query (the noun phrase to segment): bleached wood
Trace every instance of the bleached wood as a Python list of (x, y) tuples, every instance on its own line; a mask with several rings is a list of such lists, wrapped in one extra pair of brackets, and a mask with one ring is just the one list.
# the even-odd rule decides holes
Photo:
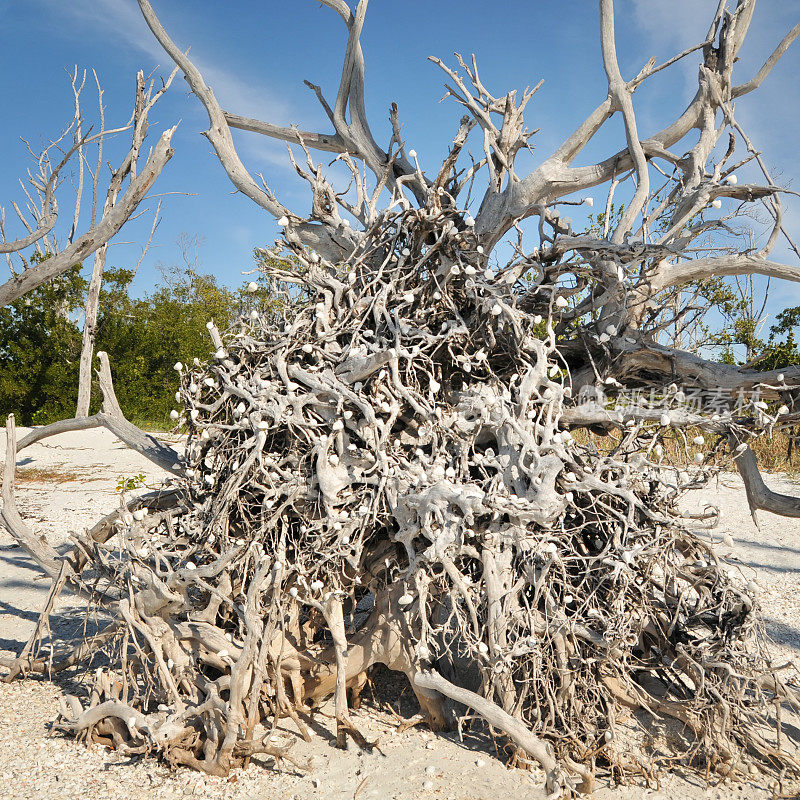
[(0, 286), (0, 306), (8, 304), (90, 256), (114, 237), (131, 217), (154, 184), (165, 165), (172, 157), (171, 139), (176, 129), (172, 127), (163, 133), (154, 147), (140, 173), (130, 183), (112, 209), (100, 218), (95, 226), (62, 250), (45, 260), (26, 269)]

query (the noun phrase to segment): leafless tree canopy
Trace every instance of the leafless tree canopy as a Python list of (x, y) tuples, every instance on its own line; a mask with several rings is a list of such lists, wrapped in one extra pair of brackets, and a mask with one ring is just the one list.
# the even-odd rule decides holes
[[(142, 149), (149, 131), (149, 113), (177, 75), (177, 67), (159, 87), (140, 72), (136, 76), (133, 110), (126, 124), (117, 128), (107, 128), (103, 92), (97, 74), (93, 72), (97, 95), (97, 117), (93, 124), (86, 117), (84, 96), (88, 74), (80, 74), (76, 67), (71, 80), (74, 99), (74, 117), (58, 137), (37, 153), (28, 145), (37, 169), (28, 171), (27, 184), (20, 182), (28, 204), (23, 208), (15, 202), (10, 203), (18, 222), (28, 233), (12, 241), (7, 235), (5, 208), (0, 207), (0, 254), (4, 255), (11, 277), (0, 285), (0, 306), (8, 304), (92, 256), (93, 267), (85, 314), (76, 417), (86, 417), (89, 411), (92, 363), (100, 294), (108, 244), (130, 220), (140, 213), (140, 206), (173, 153), (171, 142), (175, 127), (164, 131), (141, 166)], [(71, 225), (64, 241), (59, 241), (56, 233), (60, 215), (58, 195), (71, 178), (73, 183), (72, 194)], [(107, 146), (114, 138), (130, 134), (130, 146), (116, 168), (108, 162)], [(84, 234), (79, 232), (88, 212), (89, 221)], [(157, 209), (153, 225), (153, 233), (159, 219)]]
[[(10, 420), (2, 521), (54, 579), (54, 594), (67, 585), (101, 610), (105, 622), (97, 638), (47, 658), (33, 641), (9, 666), (12, 674), (72, 667), (101, 647), (112, 665), (97, 673), (90, 702), (66, 698), (60, 727), (76, 734), (221, 775), (259, 751), (289, 761), (288, 747), (269, 738), (279, 718), (289, 716), (306, 736), (305, 717), (320, 700), (334, 694), (338, 739), (370, 747), (349, 716), (370, 667), (378, 662), (407, 675), (428, 725), (446, 728), (467, 708), (509, 739), (516, 761), (537, 760), (552, 792), (592, 791), (596, 774), (655, 774), (679, 754), (702, 770), (733, 776), (752, 767), (768, 775), (796, 776), (799, 766), (775, 707), (800, 711), (795, 676), (769, 660), (753, 594), (692, 530), (716, 522), (713, 509), (695, 520), (680, 516), (677, 503), (685, 492), (706, 482), (731, 454), (745, 479), (750, 507), (800, 517), (800, 501), (768, 490), (746, 441), (795, 421), (800, 366), (769, 373), (718, 363), (664, 344), (659, 335), (686, 315), (679, 293), (711, 277), (755, 274), (798, 281), (800, 268), (769, 260), (783, 229), (780, 193), (735, 115), (734, 101), (757, 88), (800, 31), (796, 25), (755, 75), (733, 76), (755, 0), (720, 5), (702, 42), (662, 64), (649, 61), (633, 79), (622, 78), (616, 56), (613, 0), (599, 0), (599, 23), (608, 94), (556, 151), (523, 176), (515, 166), (532, 135), (522, 117), (537, 88), (496, 96), (482, 83), (474, 57), (451, 66), (437, 58), (450, 96), (465, 112), (439, 172), (427, 175), (403, 140), (398, 108), (390, 109), (393, 133), (385, 151), (371, 133), (364, 103), (365, 63), (359, 39), (368, 3), (323, 0), (346, 24), (347, 42), (339, 91), (330, 101), (311, 83), (334, 129), (324, 134), (237, 116), (222, 109), (197, 68), (164, 30), (148, 0), (139, 0), (144, 19), (209, 113), (207, 136), (235, 187), (279, 220), (289, 261), (277, 257), (265, 271), (285, 301), (277, 312), (254, 311), (224, 335), (209, 323), (215, 354), (207, 365), (181, 366), (180, 417), (191, 433), (182, 459), (126, 422), (114, 398), (108, 361), (100, 362), (105, 408), (95, 417), (66, 421), (17, 441)], [(133, 501), (76, 539), (73, 556), (61, 560), (24, 525), (12, 494), (16, 451), (52, 432), (103, 423), (177, 475), (165, 490)], [(247, 171), (236, 152), (232, 127), (286, 140), (297, 172), (313, 192), (310, 215), (295, 214)], [(697, 92), (666, 129), (643, 138), (634, 111), (638, 85), (683, 58), (699, 58)], [(625, 146), (597, 164), (574, 166), (583, 149), (616, 113), (625, 122)], [(598, 185), (607, 191), (604, 212), (589, 231), (576, 231), (564, 209)], [(639, 756), (619, 738), (624, 710), (660, 723)], [(737, 221), (758, 203), (773, 221), (758, 247), (739, 235)], [(331, 152), (351, 172), (353, 191), (337, 192), (312, 154)], [(688, 391), (715, 391), (723, 403), (713, 411), (686, 403)], [(691, 466), (672, 466), (664, 459), (664, 443), (681, 443)], [(737, 182), (736, 170), (755, 160), (763, 177), (756, 185)], [(621, 401), (636, 388), (659, 390), (635, 406)], [(500, 269), (490, 260), (501, 241), (512, 255)], [(626, 201), (622, 214), (611, 213), (615, 196)], [(608, 433), (602, 447), (586, 431)], [(467, 199), (484, 191), (472, 214)], [(115, 195), (106, 216), (124, 205)], [(718, 444), (703, 453), (704, 435)]]
[[(27, 185), (21, 184), (27, 199), (27, 208), (11, 202), (14, 214), (27, 231), (26, 235), (12, 240), (6, 236), (7, 225), (5, 209), (0, 209), (0, 254), (4, 255), (12, 277), (0, 285), (0, 305), (8, 304), (92, 255), (105, 246), (132, 217), (173, 153), (170, 144), (175, 128), (164, 131), (141, 164), (142, 149), (149, 129), (149, 113), (173, 80), (175, 72), (157, 88), (139, 72), (137, 76), (133, 111), (127, 124), (118, 128), (107, 128), (102, 90), (95, 74), (98, 96), (98, 118), (91, 126), (86, 118), (82, 99), (87, 77), (85, 73), (81, 76), (76, 69), (72, 79), (75, 107), (74, 118), (59, 136), (37, 154), (29, 145), (37, 170), (28, 172)], [(62, 213), (57, 200), (58, 190), (72, 167), (77, 174), (69, 233), (63, 243), (58, 241), (54, 231)], [(126, 133), (131, 136), (131, 145), (118, 167), (111, 167), (109, 179), (104, 176), (109, 167), (104, 158), (104, 147), (111, 138)], [(83, 235), (79, 232), (88, 214), (89, 222)], [(105, 186), (105, 202), (101, 195)]]

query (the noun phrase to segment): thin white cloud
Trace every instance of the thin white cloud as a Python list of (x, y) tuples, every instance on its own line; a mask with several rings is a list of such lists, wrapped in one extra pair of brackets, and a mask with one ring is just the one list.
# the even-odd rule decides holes
[[(52, 17), (66, 18), (82, 27), (101, 31), (107, 36), (113, 37), (113, 41), (127, 44), (131, 49), (147, 56), (159, 64), (166, 70), (172, 67), (171, 61), (146, 26), (135, 0), (69, 0), (34, 0), (40, 5), (45, 6)], [(286, 118), (289, 105), (260, 85), (247, 80), (211, 58), (195, 50), (192, 54), (192, 58), (224, 107), (236, 113), (272, 120)], [(180, 31), (169, 31), (179, 43)]]
[[(45, 6), (52, 20), (65, 19), (72, 25), (126, 45), (133, 51), (146, 56), (166, 71), (172, 69), (172, 62), (147, 27), (135, 0), (72, 0), (66, 3), (61, 0), (35, 0), (40, 6)], [(247, 80), (194, 48), (191, 57), (224, 108), (233, 112), (271, 121), (280, 121), (290, 117), (289, 105), (263, 86)], [(268, 164), (288, 168), (285, 144), (250, 132), (237, 137), (240, 154), (257, 170)], [(181, 42), (180, 31), (169, 31), (177, 41)], [(198, 113), (203, 114), (198, 102)]]
[[(704, 40), (718, 6), (718, 0), (670, 0), (666, 3), (655, 0), (628, 0), (620, 9), (629, 9), (634, 25), (642, 34), (639, 41), (643, 61), (654, 55), (657, 62), (661, 62)], [(697, 89), (697, 65), (700, 58), (699, 54), (692, 54), (671, 68), (671, 74), (681, 76), (683, 93), (687, 102)]]
[(658, 2), (658, 0), (631, 0), (635, 22), (649, 36), (651, 45), (656, 45), (661, 49), (674, 49), (678, 51), (702, 41), (714, 16), (718, 4), (717, 0), (671, 0), (667, 2)]

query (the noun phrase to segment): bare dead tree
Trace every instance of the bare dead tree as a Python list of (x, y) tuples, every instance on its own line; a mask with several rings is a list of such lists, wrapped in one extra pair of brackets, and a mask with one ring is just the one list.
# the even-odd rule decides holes
[[(6, 305), (91, 255), (112, 238), (132, 216), (173, 154), (170, 144), (175, 128), (164, 131), (154, 145), (141, 169), (136, 167), (147, 126), (147, 117), (162, 89), (153, 96), (151, 86), (149, 96), (139, 95), (141, 76), (137, 81), (137, 104), (129, 124), (120, 128), (81, 133), (83, 120), (80, 104), (80, 90), (76, 91), (76, 116), (58, 139), (54, 140), (40, 153), (34, 156), (37, 163), (36, 172), (29, 172), (28, 208), (24, 210), (12, 201), (12, 207), (27, 231), (27, 235), (11, 240), (6, 235), (6, 217), (3, 211), (0, 252), (5, 255), (12, 276), (0, 286), (0, 305)], [(59, 247), (52, 234), (59, 217), (57, 190), (63, 181), (67, 166), (78, 153), (78, 163), (83, 163), (84, 154), (89, 146), (133, 128), (134, 136), (131, 148), (123, 158), (121, 167), (113, 172), (120, 186), (116, 201), (104, 209), (98, 220), (95, 212), (99, 183), (93, 179), (92, 194), (93, 209), (89, 228), (81, 236), (73, 229), (65, 246)], [(77, 224), (84, 195), (80, 191), (74, 198), (73, 217)], [(29, 248), (47, 259), (32, 262)], [(127, 186), (121, 191), (127, 178)]]
[[(177, 471), (178, 454), (151, 436), (126, 421), (113, 390), (110, 367), (105, 353), (96, 353), (100, 361), (99, 378), (103, 401), (102, 411), (89, 417), (91, 373), (100, 292), (108, 243), (135, 214), (173, 153), (170, 143), (176, 127), (163, 132), (141, 166), (140, 159), (149, 128), (149, 113), (174, 79), (177, 69), (156, 89), (155, 82), (146, 80), (142, 72), (137, 73), (134, 108), (128, 123), (116, 128), (106, 127), (103, 94), (97, 74), (93, 73), (98, 93), (98, 130), (86, 123), (82, 101), (87, 75), (75, 69), (71, 79), (74, 101), (74, 117), (61, 134), (37, 154), (29, 144), (28, 149), (36, 164), (36, 171), (29, 170), (27, 184), (20, 182), (28, 203), (24, 209), (14, 201), (11, 206), (28, 235), (13, 239), (8, 236), (5, 210), (0, 207), (0, 253), (4, 253), (11, 277), (0, 286), (0, 304), (8, 304), (94, 254), (94, 264), (86, 303), (76, 418), (66, 419), (36, 430), (20, 443), (20, 447), (62, 432), (104, 426), (165, 469)], [(0, 517), (25, 548), (29, 550), (52, 578), (57, 558), (53, 549), (35, 539), (17, 512), (13, 496), (13, 466), (7, 459), (3, 493), (4, 504)], [(71, 225), (63, 243), (58, 241), (57, 226), (61, 214), (58, 201), (59, 189), (68, 182), (70, 169), (76, 167), (78, 175), (72, 194)], [(105, 147), (114, 138), (130, 131), (132, 143), (116, 169), (104, 160)], [(90, 219), (85, 233), (79, 234), (81, 210), (91, 203)], [(81, 583), (57, 569), (63, 577), (58, 591), (65, 583), (78, 590)], [(104, 203), (99, 200), (104, 181), (102, 173), (107, 167), (110, 172)], [(94, 168), (89, 162), (91, 149), (97, 154)], [(88, 186), (84, 175), (91, 177)]]
[[(146, 82), (141, 70), (136, 77), (134, 112), (129, 127), (132, 134), (131, 147), (119, 166), (112, 170), (101, 213), (101, 217), (109, 213), (117, 203), (125, 181), (134, 181), (138, 173), (138, 163), (142, 147), (149, 128), (148, 116), (157, 101), (166, 92), (176, 74), (175, 70), (156, 91), (154, 81)], [(93, 357), (100, 296), (108, 246), (108, 242), (104, 242), (94, 253), (93, 267), (85, 309), (76, 417), (88, 417), (91, 395), (91, 368)], [(100, 123), (100, 135), (97, 141), (97, 157), (95, 169), (92, 175), (92, 215), (90, 227), (95, 225), (98, 202), (98, 190), (101, 170), (103, 166), (103, 151), (105, 124), (102, 89), (95, 73), (95, 79), (97, 86)], [(150, 237), (144, 248), (143, 257), (149, 245), (158, 222), (159, 202), (155, 215)], [(85, 155), (81, 152), (81, 167)]]
[[(27, 201), (25, 209), (15, 202), (11, 204), (17, 218), (28, 234), (12, 240), (8, 237), (5, 210), (0, 208), (0, 253), (4, 254), (11, 276), (0, 288), (0, 305), (6, 305), (94, 254), (94, 265), (86, 304), (76, 417), (88, 416), (91, 388), (91, 369), (99, 298), (108, 243), (137, 212), (138, 208), (173, 153), (170, 142), (176, 128), (165, 130), (140, 166), (141, 151), (149, 128), (148, 114), (173, 80), (177, 69), (156, 90), (154, 81), (146, 81), (141, 71), (137, 76), (134, 108), (129, 121), (123, 126), (111, 129), (106, 127), (103, 94), (97, 75), (93, 72), (98, 94), (97, 130), (87, 124), (81, 98), (86, 84), (86, 71), (80, 76), (76, 67), (72, 76), (75, 116), (59, 137), (37, 154), (29, 144), (30, 155), (35, 159), (36, 169), (28, 172), (27, 185), (22, 185)], [(58, 242), (57, 225), (60, 215), (58, 196), (73, 167), (77, 169), (77, 184), (72, 192), (72, 224), (62, 244)], [(130, 131), (132, 144), (115, 169), (104, 162), (104, 148), (110, 140)], [(81, 210), (89, 202), (92, 206), (86, 232), (79, 234)], [(109, 168), (105, 202), (99, 203), (99, 195), (105, 182), (102, 172)], [(93, 166), (89, 162), (91, 149), (96, 155)], [(87, 171), (91, 181), (84, 181)]]
[[(524, 125), (523, 111), (536, 89), (526, 90), (518, 104), (515, 91), (497, 99), (482, 85), (474, 58), (470, 67), (458, 56), (463, 77), (435, 57), (431, 59), (448, 75), (448, 94), (467, 110), (455, 143), (455, 160), (473, 129), (480, 129), (485, 157), (448, 189), (463, 189), (480, 168), (488, 172), (487, 185), (472, 227), (485, 256), (512, 229), (531, 216), (539, 217), (540, 243), (508, 271), (507, 279), (538, 275), (526, 299), (531, 306), (546, 310), (553, 282), (573, 278), (575, 306), (565, 315), (559, 334), (573, 321), (592, 314), (597, 332), (588, 358), (571, 366), (577, 389), (606, 378), (645, 383), (653, 372), (690, 385), (734, 393), (760, 386), (768, 393), (800, 385), (800, 366), (764, 374), (712, 362), (655, 343), (648, 310), (663, 305), (666, 294), (689, 283), (720, 276), (758, 275), (800, 281), (799, 268), (767, 259), (783, 232), (780, 194), (760, 156), (734, 116), (734, 101), (757, 89), (800, 32), (800, 23), (787, 34), (755, 75), (737, 85), (732, 70), (755, 10), (753, 2), (739, 2), (732, 13), (721, 2), (704, 40), (660, 65), (650, 60), (632, 80), (624, 81), (619, 73), (614, 36), (614, 8), (610, 0), (600, 5), (601, 41), (609, 94), (555, 152), (525, 176), (517, 176), (513, 162), (532, 134)], [(367, 4), (361, 1), (354, 12), (341, 0), (326, 2), (346, 22), (348, 40), (340, 86), (332, 109), (317, 86), (311, 84), (334, 128), (333, 135), (289, 129), (225, 112), (195, 66), (170, 38), (146, 0), (139, 4), (154, 35), (183, 72), (192, 90), (205, 106), (211, 125), (206, 133), (234, 186), (282, 221), (287, 244), (295, 248), (309, 248), (332, 261), (347, 260), (364, 232), (354, 231), (337, 210), (344, 209), (366, 229), (375, 222), (382, 190), (393, 192), (392, 202), (406, 207), (437, 189), (405, 155), (396, 107), (391, 110), (394, 132), (386, 152), (379, 150), (371, 134), (364, 105), (364, 60), (359, 41)], [(248, 174), (236, 152), (230, 128), (252, 131), (315, 149), (337, 152), (347, 163), (359, 158), (376, 176), (372, 193), (356, 174), (360, 200), (354, 206), (339, 198), (308, 156), (308, 170), (296, 168), (311, 185), (315, 202), (309, 219), (294, 215)], [(672, 124), (641, 141), (632, 102), (636, 88), (653, 75), (696, 52), (702, 53), (697, 92)], [(576, 235), (558, 209), (559, 200), (610, 182), (608, 208), (621, 183), (634, 180), (637, 188), (621, 219), (602, 235)], [(718, 219), (714, 214), (724, 199), (738, 201), (738, 214), (759, 200), (775, 222), (763, 246), (736, 250), (727, 243), (714, 255), (693, 258), (692, 242), (716, 230), (726, 230), (735, 212)], [(600, 129), (619, 112), (628, 138), (626, 148), (593, 165), (573, 166), (576, 159)], [(764, 175), (764, 184), (738, 185), (736, 170), (755, 159)], [(698, 140), (680, 158), (669, 150), (696, 131)], [(727, 151), (716, 163), (712, 156), (727, 131), (730, 137)], [(731, 163), (738, 142), (747, 149), (746, 157)], [(663, 185), (651, 191), (651, 172), (661, 176)], [(590, 299), (584, 296), (588, 276), (595, 282)], [(614, 331), (605, 342), (598, 341), (606, 330)], [(447, 192), (447, 203), (458, 199)]]
[[(447, 92), (466, 112), (438, 174), (427, 177), (403, 141), (396, 107), (388, 150), (379, 148), (366, 121), (361, 35), (367, 1), (322, 0), (344, 21), (348, 36), (339, 91), (332, 106), (312, 83), (334, 130), (327, 134), (284, 128), (225, 112), (189, 57), (170, 39), (147, 0), (138, 0), (146, 21), (209, 114), (207, 136), (235, 187), (278, 219), (295, 266), (266, 265), (269, 280), (285, 287), (283, 308), (247, 316), (223, 335), (209, 323), (215, 355), (208, 365), (182, 366), (181, 411), (190, 438), (170, 489), (131, 503), (76, 538), (74, 554), (60, 562), (27, 532), (14, 509), (13, 468), (19, 446), (9, 421), (3, 522), (60, 585), (72, 584), (108, 614), (101, 642), (112, 669), (97, 671), (89, 703), (66, 697), (60, 728), (131, 753), (155, 752), (168, 761), (223, 775), (257, 752), (292, 760), (269, 735), (280, 717), (292, 717), (302, 736), (315, 703), (333, 694), (339, 745), (349, 737), (368, 747), (349, 715), (370, 666), (380, 662), (407, 675), (429, 726), (449, 726), (467, 707), (510, 740), (516, 761), (537, 760), (552, 792), (592, 791), (596, 773), (655, 775), (679, 753), (705, 772), (733, 776), (750, 769), (789, 780), (800, 768), (775, 707), (800, 712), (796, 675), (769, 660), (754, 594), (693, 529), (716, 521), (713, 509), (689, 521), (678, 513), (678, 498), (708, 480), (732, 455), (744, 479), (751, 508), (800, 517), (800, 502), (766, 487), (747, 441), (797, 420), (780, 401), (800, 389), (800, 367), (765, 372), (717, 363), (656, 341), (662, 327), (676, 321), (661, 311), (683, 286), (714, 276), (758, 275), (798, 281), (800, 269), (768, 259), (783, 231), (780, 192), (735, 117), (734, 101), (756, 89), (798, 35), (800, 24), (787, 34), (756, 75), (736, 84), (732, 72), (754, 11), (755, 0), (721, 3), (702, 42), (658, 66), (653, 59), (627, 81), (618, 66), (612, 0), (599, 0), (599, 20), (607, 96), (555, 151), (524, 176), (514, 164), (532, 136), (522, 116), (536, 89), (496, 97), (482, 83), (474, 57), (453, 67), (432, 59), (447, 75)], [(311, 215), (294, 214), (245, 169), (236, 151), (231, 128), (255, 131), (300, 146), (289, 157), (314, 194)], [(694, 53), (700, 54), (697, 92), (667, 128), (643, 140), (632, 100), (643, 81)], [(638, 757), (619, 741), (623, 709), (677, 722), (681, 733), (667, 737), (669, 754)], [(608, 187), (602, 230), (576, 232), (562, 209), (601, 184)], [(626, 146), (599, 163), (576, 167), (581, 151), (616, 113), (625, 122)], [(85, 641), (45, 659), (34, 641), (9, 666), (13, 674), (71, 666), (88, 655)], [(773, 222), (761, 245), (732, 246), (733, 220), (754, 204), (763, 204)], [(353, 176), (353, 193), (336, 192), (311, 151), (334, 152)], [(687, 391), (715, 391), (723, 401), (714, 412), (687, 403)], [(490, 269), (489, 257), (500, 241), (510, 241), (514, 254), (502, 269)], [(739, 185), (735, 171), (754, 160), (764, 181)], [(668, 464), (663, 443), (679, 442), (689, 464)], [(484, 192), (474, 217), (461, 199), (478, 185)], [(460, 166), (472, 135), (478, 135), (482, 157)], [(654, 390), (645, 402), (622, 402), (637, 388)], [(612, 220), (612, 201), (625, 191), (625, 210)], [(168, 464), (174, 456), (151, 446), (153, 460)], [(109, 391), (104, 415), (120, 425)], [(723, 200), (736, 209), (720, 217)]]

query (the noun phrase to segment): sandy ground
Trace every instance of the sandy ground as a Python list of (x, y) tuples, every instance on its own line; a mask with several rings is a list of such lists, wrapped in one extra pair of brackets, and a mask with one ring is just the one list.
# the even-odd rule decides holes
[[(281, 736), (298, 740), (292, 754), (313, 761), (310, 774), (284, 768), (278, 772), (270, 761), (258, 761), (224, 779), (209, 778), (185, 769), (173, 774), (152, 759), (128, 759), (99, 747), (88, 748), (49, 732), (49, 724), (58, 713), (60, 686), (34, 679), (0, 685), (0, 798), (57, 797), (61, 800), (163, 797), (182, 797), (307, 800), (385, 798), (451, 798), (455, 800), (496, 800), (500, 798), (544, 798), (542, 773), (506, 769), (490, 741), (454, 735), (434, 735), (418, 729), (397, 733), (398, 714), (389, 710), (387, 698), (403, 717), (414, 713), (409, 693), (378, 685), (376, 698), (368, 695), (354, 718), (368, 738), (379, 738), (380, 753), (334, 750), (329, 717), (316, 716), (315, 738), (307, 745), (288, 724)], [(154, 489), (165, 475), (103, 429), (53, 437), (20, 453), (18, 503), (29, 524), (56, 545), (64, 545), (70, 531), (88, 527), (120, 502), (115, 489), (119, 477), (144, 473), (149, 487)], [(719, 505), (723, 520), (713, 536), (718, 542), (726, 531), (734, 540), (733, 550), (722, 549), (758, 584), (766, 623), (777, 655), (791, 661), (800, 657), (800, 521), (760, 514), (758, 529), (752, 521), (739, 477), (729, 475), (691, 498), (689, 506)], [(37, 580), (37, 568), (4, 530), (0, 530), (0, 656), (16, 653), (29, 636), (49, 588), (46, 580)], [(594, 796), (603, 800), (731, 798), (773, 798), (762, 777), (709, 788), (696, 776), (673, 774), (656, 789), (639, 786), (600, 787)], [(800, 495), (800, 482), (773, 475), (769, 483), (777, 490)], [(62, 608), (53, 625), (69, 625), (66, 609)]]

